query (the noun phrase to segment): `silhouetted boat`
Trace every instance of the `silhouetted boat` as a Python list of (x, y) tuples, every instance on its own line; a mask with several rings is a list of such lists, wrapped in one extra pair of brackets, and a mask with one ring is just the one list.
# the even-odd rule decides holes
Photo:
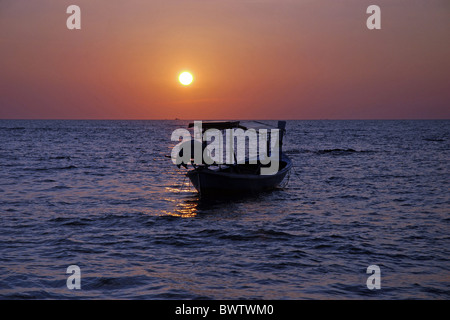
[(230, 166), (224, 165), (214, 168), (201, 165), (192, 170), (188, 171), (187, 175), (196, 189), (201, 195), (228, 194), (256, 193), (274, 189), (280, 185), (291, 168), (293, 162), (284, 154), (280, 160), (280, 169), (273, 175), (262, 175), (257, 173), (258, 165), (244, 164), (239, 164)]
[[(223, 130), (235, 128), (250, 129), (255, 129), (258, 133), (260, 129), (279, 129), (279, 149), (278, 170), (273, 174), (261, 174), (261, 169), (270, 167), (270, 164), (263, 164), (258, 157), (256, 163), (250, 163), (247, 157), (243, 163), (223, 164), (216, 165), (198, 164), (191, 163), (193, 168), (187, 172), (187, 175), (194, 186), (201, 196), (227, 195), (234, 194), (252, 194), (274, 189), (280, 186), (292, 167), (292, 163), (288, 156), (282, 152), (282, 142), (285, 131), (286, 121), (279, 121), (277, 128), (271, 127), (259, 122), (223, 121), (202, 122), (202, 131), (212, 128)], [(195, 123), (191, 123), (188, 127), (193, 127)]]

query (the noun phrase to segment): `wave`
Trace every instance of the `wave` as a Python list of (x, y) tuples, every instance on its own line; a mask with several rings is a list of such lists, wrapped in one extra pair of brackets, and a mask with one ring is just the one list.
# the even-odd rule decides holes
[(447, 140), (444, 138), (423, 138), (424, 141), (435, 142), (444, 142)]
[(73, 165), (69, 165), (71, 166), (58, 167), (44, 168), (25, 168), (22, 170), (29, 171), (42, 171), (59, 170), (67, 170), (79, 168)]
[(357, 150), (350, 148), (342, 149), (344, 148), (334, 148), (332, 149), (311, 150), (305, 149), (297, 149), (287, 150), (286, 153), (290, 155), (292, 155), (304, 153), (311, 153), (321, 155), (325, 154), (338, 155), (342, 155), (356, 153), (371, 153), (376, 151), (368, 150)]
[(317, 151), (314, 153), (320, 154), (324, 154), (335, 153), (333, 154), (340, 153), (338, 154), (347, 153), (355, 153), (360, 152), (362, 151), (357, 151), (353, 149), (349, 148), (350, 149), (342, 149), (336, 148), (334, 149), (326, 149)]
[(64, 159), (71, 160), (71, 157), (69, 156), (55, 156), (48, 158), (51, 159), (60, 160)]
[(9, 131), (18, 130), (24, 130), (27, 128), (23, 127), (0, 127), (0, 129)]

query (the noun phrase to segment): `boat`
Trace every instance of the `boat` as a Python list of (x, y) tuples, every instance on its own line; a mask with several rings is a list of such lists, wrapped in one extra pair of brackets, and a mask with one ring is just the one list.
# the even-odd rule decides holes
[[(272, 174), (262, 174), (262, 169), (269, 166), (266, 160), (265, 164), (259, 157), (255, 161), (251, 161), (247, 157), (244, 162), (236, 160), (236, 155), (234, 155), (235, 162), (227, 164), (209, 165), (205, 163), (197, 164), (191, 161), (192, 169), (187, 171), (187, 176), (201, 197), (209, 196), (254, 194), (275, 189), (281, 185), (292, 168), (292, 161), (286, 154), (282, 152), (282, 143), (285, 132), (286, 121), (278, 121), (278, 126), (274, 128), (278, 130), (279, 148), (278, 167), (277, 171)], [(204, 131), (212, 128), (217, 129), (222, 131), (235, 128), (247, 129), (253, 129), (257, 132), (262, 129), (268, 130), (275, 127), (256, 121), (245, 122), (239, 121), (211, 121), (202, 123), (202, 130)], [(190, 123), (188, 127), (193, 128), (195, 123)], [(203, 148), (206, 146), (203, 141)]]

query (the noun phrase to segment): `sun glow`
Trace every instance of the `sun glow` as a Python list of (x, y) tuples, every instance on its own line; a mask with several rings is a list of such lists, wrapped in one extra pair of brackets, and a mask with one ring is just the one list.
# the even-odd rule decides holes
[(193, 80), (193, 77), (191, 73), (187, 72), (183, 72), (179, 75), (178, 79), (181, 84), (186, 86), (191, 84)]

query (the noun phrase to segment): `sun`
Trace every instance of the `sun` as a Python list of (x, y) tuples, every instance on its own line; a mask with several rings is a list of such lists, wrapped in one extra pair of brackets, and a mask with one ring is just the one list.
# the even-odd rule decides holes
[(183, 85), (186, 86), (191, 84), (193, 80), (193, 78), (192, 74), (186, 71), (180, 74), (178, 78), (179, 82)]

